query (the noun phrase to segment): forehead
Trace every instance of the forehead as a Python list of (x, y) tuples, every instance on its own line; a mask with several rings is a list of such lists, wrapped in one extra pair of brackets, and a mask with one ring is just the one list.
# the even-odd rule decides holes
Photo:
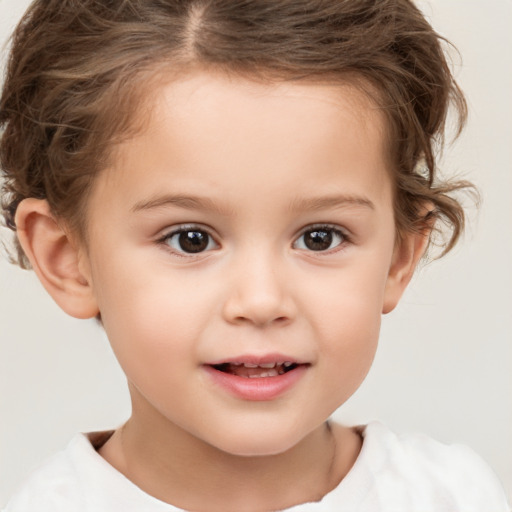
[[(352, 194), (351, 186), (368, 189), (369, 193), (377, 194), (387, 186), (388, 178), (385, 142), (385, 122), (381, 111), (363, 90), (351, 83), (337, 85), (306, 82), (285, 82), (265, 83), (218, 73), (196, 72), (154, 87), (150, 90), (152, 109), (142, 132), (117, 147), (111, 168), (106, 170), (97, 181), (100, 188), (124, 189), (134, 204), (143, 192), (148, 197), (159, 193), (162, 187), (202, 187), (204, 193), (221, 193), (225, 196), (236, 194), (236, 188), (224, 186), (226, 181), (242, 183), (245, 189), (272, 195), (271, 184), (274, 190), (286, 186), (292, 196), (314, 189), (320, 194), (331, 192), (338, 176), (346, 175), (342, 186), (346, 194)], [(137, 186), (130, 188), (125, 186), (129, 180), (139, 180)]]
[(353, 129), (379, 139), (383, 139), (385, 121), (380, 109), (373, 99), (378, 96), (370, 85), (356, 80), (335, 83), (291, 80), (270, 82), (253, 80), (247, 77), (225, 74), (220, 72), (193, 71), (178, 79), (152, 87), (147, 92), (152, 101), (152, 114), (148, 132), (160, 129), (171, 117), (185, 129), (188, 120), (201, 122), (196, 124), (194, 132), (215, 123), (219, 129), (235, 131), (243, 125), (246, 130), (253, 126), (256, 140), (265, 137), (260, 128), (266, 124), (269, 130), (281, 127), (284, 131), (303, 128), (305, 134), (313, 128), (320, 131), (320, 136), (334, 123), (350, 123)]

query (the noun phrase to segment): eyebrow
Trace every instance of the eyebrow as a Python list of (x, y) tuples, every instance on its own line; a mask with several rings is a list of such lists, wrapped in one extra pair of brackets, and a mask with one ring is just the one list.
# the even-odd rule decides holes
[(186, 209), (193, 210), (202, 210), (210, 212), (214, 212), (223, 215), (229, 215), (230, 211), (229, 209), (223, 207), (207, 197), (198, 196), (178, 195), (167, 194), (163, 195), (160, 195), (137, 202), (131, 209), (132, 212), (142, 211), (161, 208), (164, 207), (175, 206)]
[(375, 205), (371, 200), (363, 196), (347, 195), (333, 195), (331, 196), (324, 196), (313, 198), (301, 199), (297, 199), (292, 202), (290, 206), (290, 211), (310, 211), (347, 206), (361, 206), (375, 211)]
[[(136, 212), (172, 206), (192, 210), (200, 210), (217, 213), (221, 215), (229, 215), (231, 210), (218, 204), (208, 197), (181, 195), (173, 195), (167, 194), (165, 195), (157, 196), (137, 202), (131, 209), (132, 212)], [(361, 196), (347, 195), (333, 195), (311, 198), (294, 200), (290, 205), (290, 211), (310, 211), (354, 205), (361, 206), (374, 210), (375, 206), (373, 202), (367, 198)]]

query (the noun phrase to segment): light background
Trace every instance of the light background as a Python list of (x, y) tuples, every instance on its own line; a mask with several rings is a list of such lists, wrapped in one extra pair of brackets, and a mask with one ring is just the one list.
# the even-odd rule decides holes
[[(445, 259), (428, 265), (419, 272), (398, 309), (384, 320), (381, 342), (373, 369), (359, 391), (334, 416), (341, 421), (360, 423), (379, 418), (398, 431), (420, 430), (445, 442), (466, 442), (490, 463), (512, 497), (512, 128), (512, 30), (512, 0), (426, 0), (419, 3), (437, 30), (456, 44), (462, 56), (462, 64), (454, 53), (455, 72), (471, 106), (469, 124), (462, 138), (448, 152), (443, 166), (474, 181), (482, 190), (483, 204), (478, 215), (473, 211), (471, 226), (463, 243)], [(32, 273), (21, 270), (0, 260), (0, 504), (4, 503), (16, 484), (40, 461), (65, 445), (75, 432), (109, 428), (119, 425), (129, 416), (129, 402), (124, 378), (100, 329), (93, 321), (81, 321), (66, 317), (48, 297)], [(0, 0), (0, 42), (5, 40), (29, 2), (25, 0)]]

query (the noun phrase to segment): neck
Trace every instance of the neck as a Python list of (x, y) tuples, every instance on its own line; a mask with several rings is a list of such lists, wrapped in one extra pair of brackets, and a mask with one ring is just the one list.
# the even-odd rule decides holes
[(100, 454), (117, 469), (144, 491), (162, 501), (184, 509), (213, 512), (222, 511), (257, 512), (288, 508), (296, 504), (320, 500), (325, 494), (337, 486), (353, 464), (360, 448), (359, 438), (352, 430), (326, 424), (321, 425), (289, 450), (276, 455), (248, 457), (230, 454), (200, 440), (178, 426), (167, 421), (156, 421), (145, 414), (138, 416), (134, 408), (134, 416), (100, 449)]

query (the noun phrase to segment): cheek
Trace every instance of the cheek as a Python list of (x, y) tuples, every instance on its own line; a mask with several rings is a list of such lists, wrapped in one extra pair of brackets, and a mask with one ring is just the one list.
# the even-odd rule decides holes
[(325, 375), (330, 381), (329, 385), (339, 389), (343, 393), (347, 392), (349, 396), (360, 384), (370, 369), (377, 347), (381, 323), (381, 315), (387, 272), (387, 264), (372, 264), (372, 258), (367, 259), (362, 257), (357, 264), (343, 270), (328, 284), (327, 292), (322, 296), (316, 293), (316, 300), (312, 302), (315, 308), (316, 328), (321, 345)]
[(323, 340), (322, 350), (326, 356), (324, 360), (335, 365), (340, 369), (344, 369), (343, 373), (345, 379), (349, 373), (357, 377), (363, 371), (365, 376), (367, 370), (363, 368), (371, 364), (377, 347), (381, 322), (379, 303), (371, 300), (371, 297), (357, 297), (352, 296), (350, 300), (341, 300), (335, 305), (331, 306), (329, 312), (322, 316), (322, 321), (318, 328), (320, 334), (319, 339)]
[(379, 327), (387, 277), (388, 262), (389, 258), (383, 258), (382, 262), (369, 251), (367, 255), (361, 254), (353, 263), (328, 274), (322, 281), (322, 286), (312, 280), (309, 287), (309, 307), (315, 310), (314, 316), (322, 321), (318, 327), (333, 333), (338, 332), (342, 337), (344, 333), (351, 333), (355, 335), (358, 331), (363, 339), (374, 336)]
[[(193, 350), (199, 339), (204, 325), (209, 319), (212, 303), (208, 293), (198, 293), (202, 283), (192, 282), (171, 271), (167, 265), (159, 268), (157, 264), (149, 265), (145, 262), (138, 262), (133, 259), (123, 258), (97, 269), (97, 281), (102, 285), (96, 292), (104, 326), (114, 351), (125, 371), (129, 371), (129, 366), (144, 361), (145, 366), (159, 365), (164, 360), (175, 359)], [(112, 271), (101, 271), (110, 267)]]
[(350, 398), (364, 381), (372, 365), (377, 348), (379, 336), (381, 316), (376, 308), (366, 302), (357, 303), (351, 302), (333, 313), (330, 317), (326, 317), (323, 326), (324, 333), (320, 336), (324, 341), (319, 366), (319, 370), (323, 377), (324, 388), (330, 390), (328, 407), (334, 410)]
[(176, 382), (183, 381), (196, 362), (194, 356), (195, 330), (193, 320), (180, 301), (176, 300), (172, 292), (157, 290), (149, 283), (135, 282), (129, 294), (111, 297), (103, 317), (104, 326), (113, 351), (128, 380), (132, 384), (151, 401), (157, 404), (166, 397), (169, 389), (175, 389)]

